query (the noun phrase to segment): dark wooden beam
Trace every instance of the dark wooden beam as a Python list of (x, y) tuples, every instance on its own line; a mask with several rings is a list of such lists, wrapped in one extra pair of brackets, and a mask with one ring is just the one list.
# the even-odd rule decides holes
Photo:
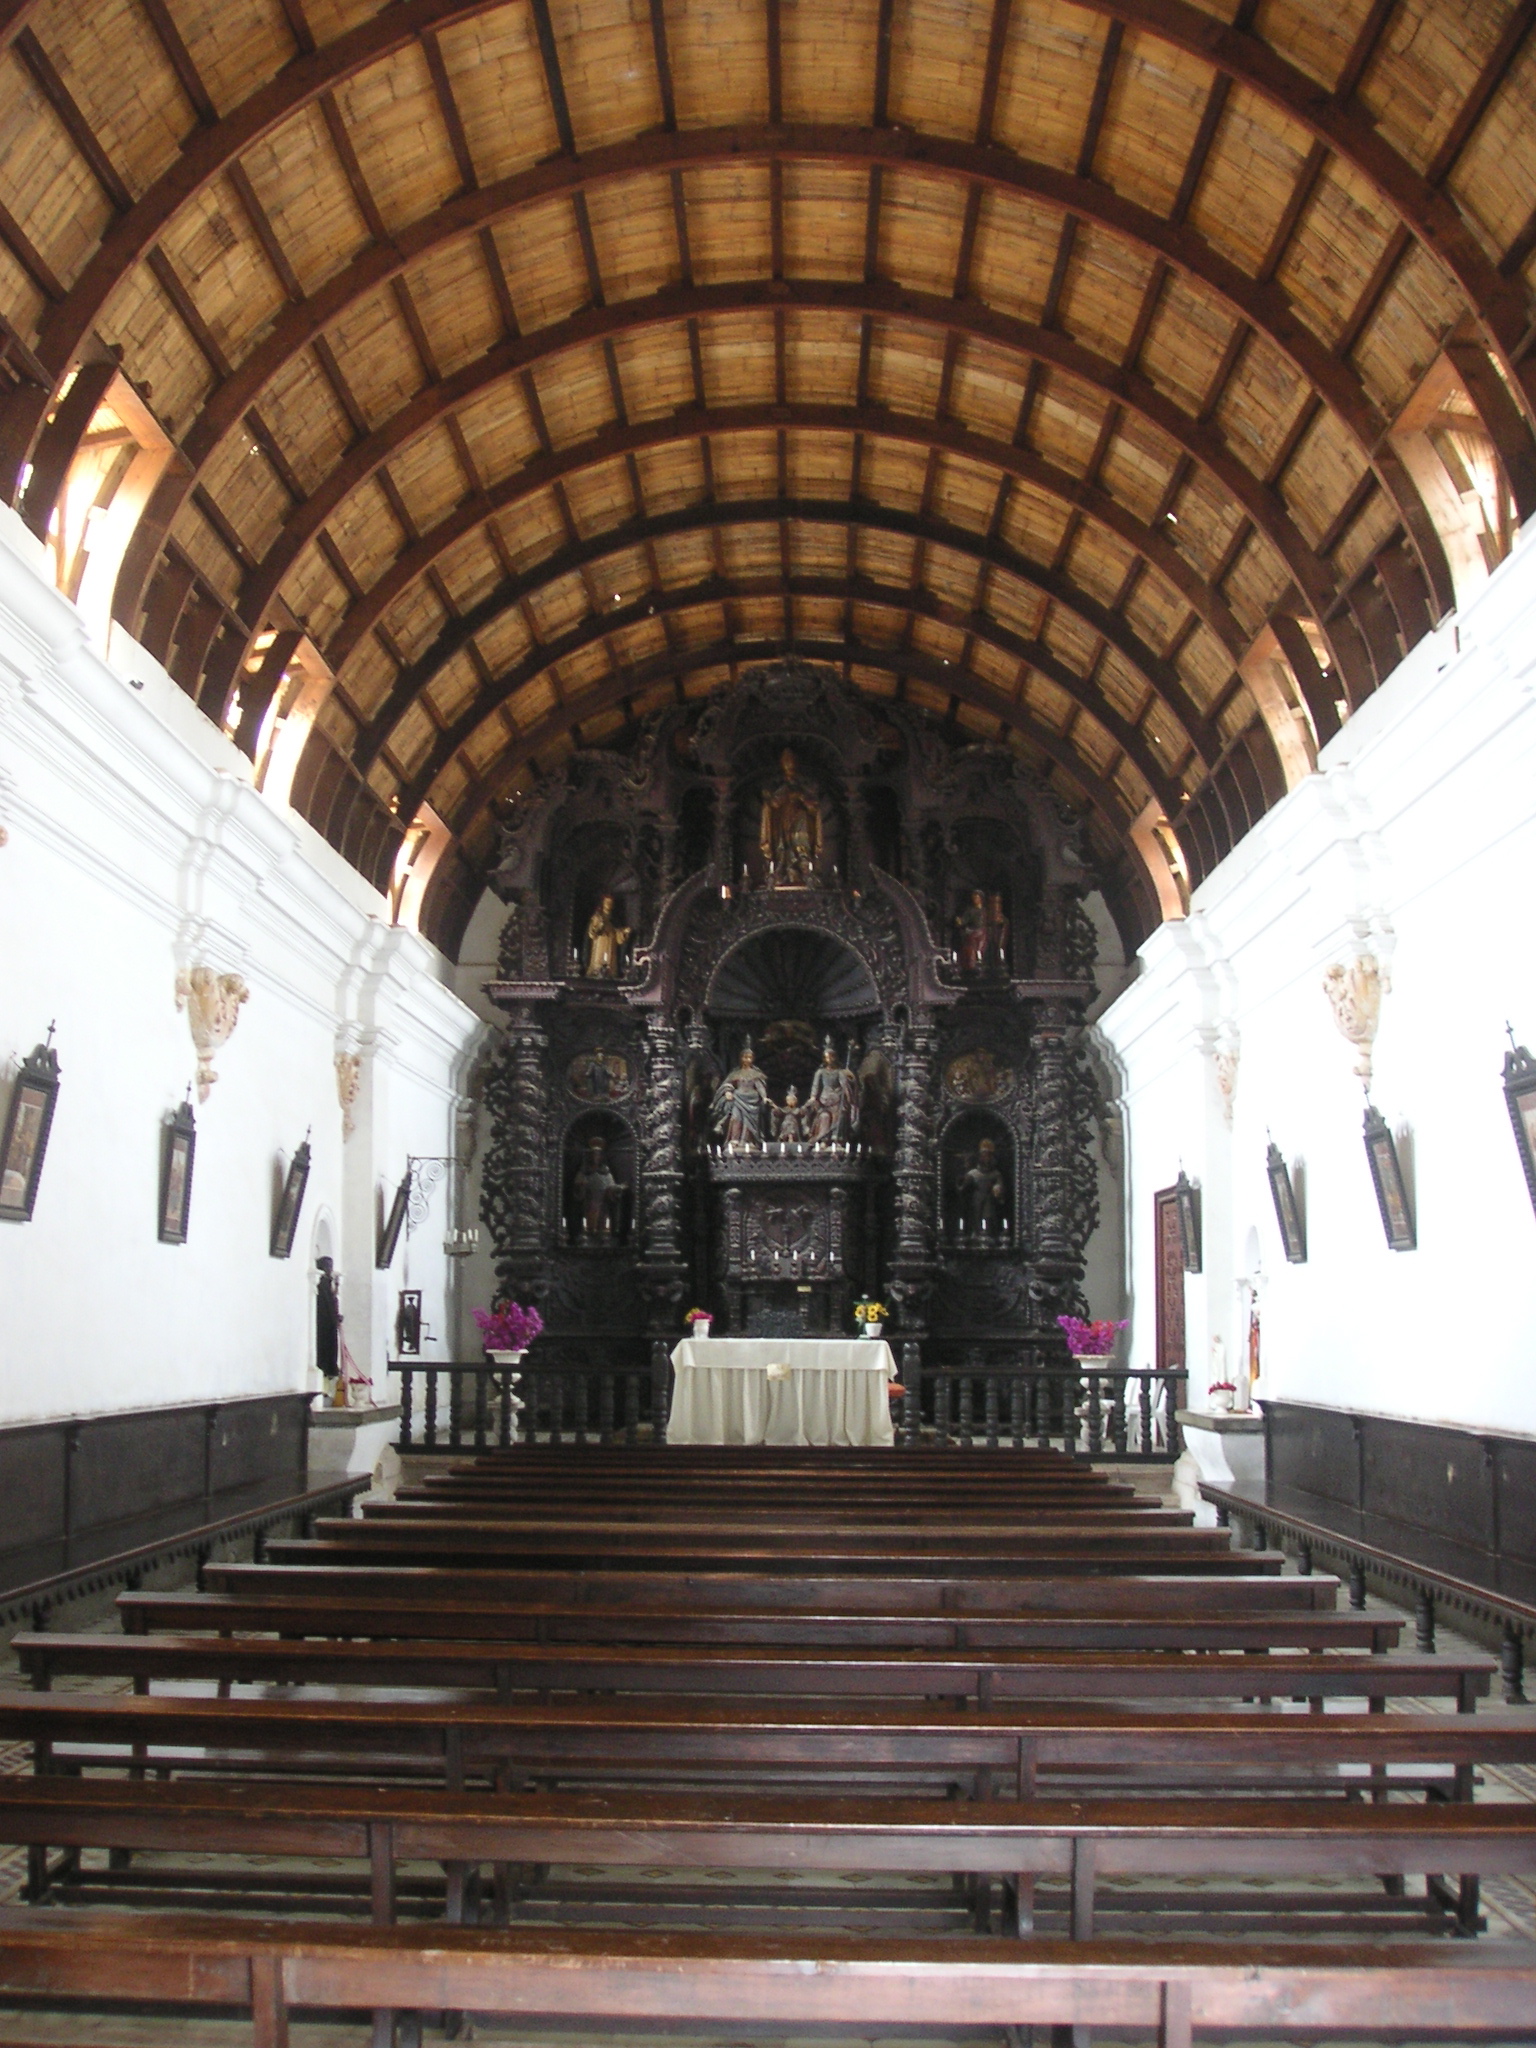
[(1082, 178), (1091, 177), (1095, 157), (1106, 114), (1124, 34), (1123, 24), (1112, 18), (1107, 31), (1077, 160), (1077, 175)]
[(478, 190), (479, 181), (462, 116), (448, 75), (439, 37), (429, 30), (421, 40), (444, 129), (465, 191)]
[(319, 106), (335, 153), (368, 232), (376, 243), (388, 243), (389, 233), (362, 168), (339, 106), (333, 93), (320, 96)]
[(195, 64), (165, 0), (138, 0), (141, 7), (199, 122), (210, 126), (218, 120), (217, 109)]
[(675, 132), (677, 125), (674, 84), (664, 14), (664, 0), (649, 0), (649, 10), (655, 68), (663, 116), (663, 126), (667, 132)]
[(53, 108), (72, 143), (89, 168), (109, 202), (119, 214), (127, 214), (133, 206), (132, 194), (32, 29), (23, 28), (12, 45), (43, 94)]
[[(577, 147), (547, 0), (529, 0), (539, 46), (549, 100), (562, 150), (569, 156), (576, 156)], [(442, 9), (444, 13), (465, 11)]]

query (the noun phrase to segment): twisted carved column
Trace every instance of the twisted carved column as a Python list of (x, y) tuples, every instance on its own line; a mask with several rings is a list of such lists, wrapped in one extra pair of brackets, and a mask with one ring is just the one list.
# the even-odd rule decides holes
[(641, 1174), (641, 1286), (648, 1304), (652, 1329), (672, 1330), (680, 1310), (686, 1267), (680, 1235), (683, 1185), (683, 1081), (680, 1037), (672, 1021), (658, 1010), (651, 1010), (645, 1018), (647, 1077), (644, 1103)]
[(933, 1103), (934, 1069), (938, 1039), (928, 1012), (917, 1011), (897, 1057), (897, 1116), (894, 1172), (896, 1235), (892, 1287), (904, 1332), (918, 1332), (924, 1326), (935, 1258), (933, 1189), (935, 1117)]
[(509, 1251), (518, 1272), (543, 1263), (546, 1247), (545, 1135), (549, 1114), (545, 1070), (548, 1039), (531, 1006), (519, 1005), (510, 1018), (508, 1033), (511, 1049), (510, 1156), (511, 1227)]
[(1080, 1248), (1074, 1243), (1073, 1210), (1074, 1127), (1072, 1057), (1067, 1041), (1068, 1013), (1065, 1004), (1049, 1003), (1039, 1005), (1030, 1042), (1034, 1060), (1035, 1106), (1030, 1171), (1033, 1210), (1031, 1238), (1032, 1262), (1048, 1296), (1048, 1315), (1054, 1315), (1058, 1297), (1064, 1302), (1081, 1274)]

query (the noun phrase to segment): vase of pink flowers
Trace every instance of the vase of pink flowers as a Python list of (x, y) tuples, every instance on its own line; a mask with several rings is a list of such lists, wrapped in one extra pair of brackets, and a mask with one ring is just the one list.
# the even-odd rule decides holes
[(684, 1319), (688, 1338), (698, 1341), (704, 1341), (710, 1339), (713, 1317), (711, 1311), (705, 1308), (696, 1307), (689, 1310)]
[(1081, 1364), (1091, 1362), (1102, 1366), (1112, 1354), (1119, 1331), (1127, 1326), (1126, 1320), (1088, 1320), (1063, 1315), (1056, 1318), (1058, 1324), (1063, 1330), (1074, 1360)]
[(481, 1334), (488, 1360), (505, 1370), (500, 1373), (501, 1395), (508, 1412), (504, 1440), (513, 1443), (523, 1441), (520, 1420), (525, 1404), (517, 1391), (522, 1375), (519, 1371), (504, 1369), (514, 1367), (523, 1359), (529, 1344), (543, 1331), (543, 1321), (537, 1309), (506, 1300), (487, 1311), (476, 1309), (472, 1314)]

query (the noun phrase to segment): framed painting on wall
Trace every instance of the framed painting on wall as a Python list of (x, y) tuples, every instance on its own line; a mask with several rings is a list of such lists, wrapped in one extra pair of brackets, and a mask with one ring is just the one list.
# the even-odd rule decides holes
[(1159, 1371), (1177, 1371), (1185, 1368), (1185, 1270), (1176, 1189), (1170, 1187), (1154, 1193), (1154, 1239), (1156, 1266), (1156, 1363)]
[(1199, 1274), (1203, 1268), (1203, 1249), (1201, 1195), (1200, 1187), (1189, 1180), (1181, 1168), (1174, 1190), (1180, 1235), (1184, 1271)]
[(289, 1165), (273, 1224), (269, 1248), (271, 1257), (285, 1260), (291, 1255), (298, 1220), (310, 1171), (310, 1147), (307, 1134)]
[(1291, 1263), (1305, 1263), (1307, 1258), (1305, 1230), (1288, 1163), (1272, 1139), (1268, 1144), (1267, 1172), (1286, 1259)]
[(1416, 1233), (1413, 1215), (1392, 1132), (1381, 1112), (1373, 1105), (1367, 1106), (1364, 1125), (1364, 1141), (1388, 1246), (1397, 1252), (1416, 1249)]
[(1536, 1208), (1536, 1062), (1526, 1048), (1515, 1043), (1511, 1032), (1511, 1050), (1504, 1055), (1503, 1085), (1506, 1102), (1530, 1200)]
[(180, 1245), (187, 1243), (196, 1141), (195, 1116), (188, 1098), (165, 1123), (163, 1129), (158, 1234), (161, 1243)]
[(52, 1047), (52, 1026), (45, 1042), (38, 1044), (20, 1065), (11, 1094), (0, 1145), (0, 1218), (24, 1222), (32, 1219), (59, 1088), (59, 1063)]
[(412, 1184), (412, 1171), (409, 1165), (395, 1191), (379, 1237), (376, 1252), (376, 1269), (385, 1270), (391, 1266), (405, 1222)]

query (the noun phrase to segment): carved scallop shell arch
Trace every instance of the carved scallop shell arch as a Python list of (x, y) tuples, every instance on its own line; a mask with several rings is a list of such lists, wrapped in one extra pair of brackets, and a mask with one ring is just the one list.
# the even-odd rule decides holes
[(709, 895), (696, 905), (683, 939), (677, 966), (676, 1000), (698, 1010), (710, 1008), (722, 967), (750, 938), (776, 930), (794, 929), (822, 934), (850, 950), (862, 964), (886, 1014), (909, 999), (907, 952), (896, 913), (881, 891), (867, 894), (856, 909), (832, 893), (807, 892), (786, 903), (787, 892), (761, 892), (729, 903)]

